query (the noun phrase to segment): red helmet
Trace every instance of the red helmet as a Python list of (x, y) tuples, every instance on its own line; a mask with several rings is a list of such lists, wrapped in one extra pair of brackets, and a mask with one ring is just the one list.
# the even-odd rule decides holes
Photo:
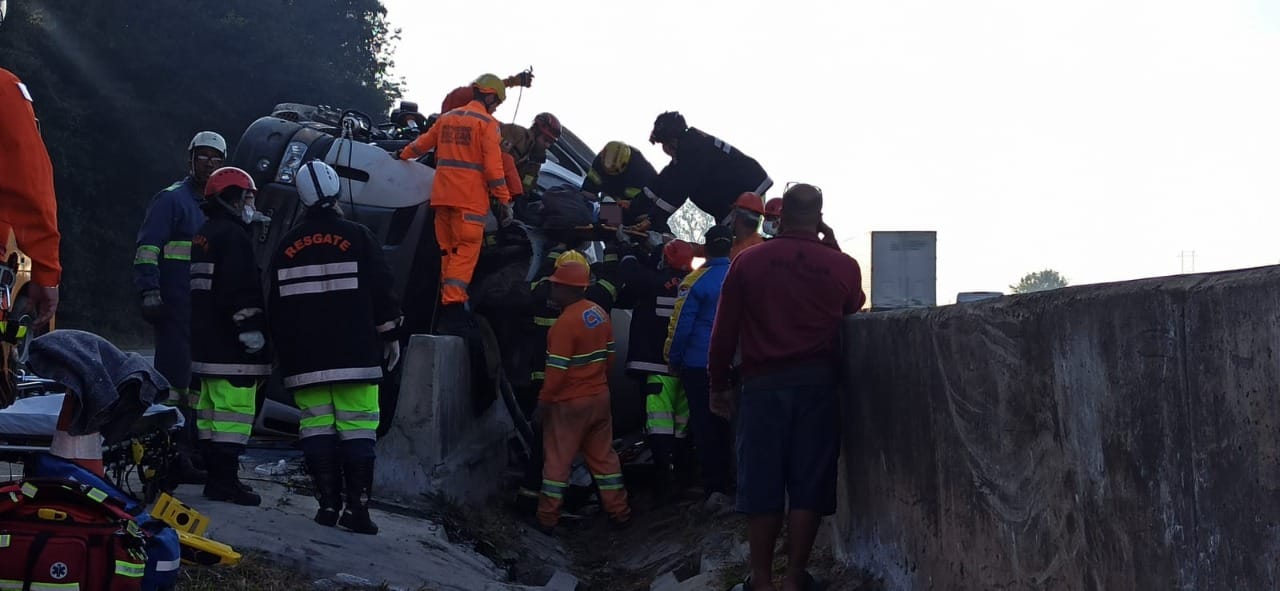
[(735, 200), (734, 207), (741, 208), (759, 215), (765, 215), (764, 199), (759, 194), (752, 192), (744, 192)]
[(536, 115), (533, 121), (533, 131), (547, 138), (551, 141), (558, 140), (562, 134), (563, 130), (562, 126), (558, 119), (554, 115), (544, 112)]
[(765, 216), (770, 217), (777, 217), (782, 215), (783, 199), (779, 197), (775, 197), (768, 200), (765, 205)]
[(256, 186), (252, 178), (247, 172), (235, 167), (223, 167), (214, 171), (206, 182), (203, 195), (207, 198), (215, 196), (230, 188), (239, 188), (245, 191), (256, 192)]
[(691, 271), (694, 252), (693, 246), (683, 240), (672, 240), (663, 247), (663, 254), (664, 260), (667, 266), (683, 271)]
[(588, 287), (590, 283), (590, 271), (587, 266), (575, 261), (569, 261), (559, 265), (553, 273), (550, 279), (551, 282), (568, 286), (584, 288)]

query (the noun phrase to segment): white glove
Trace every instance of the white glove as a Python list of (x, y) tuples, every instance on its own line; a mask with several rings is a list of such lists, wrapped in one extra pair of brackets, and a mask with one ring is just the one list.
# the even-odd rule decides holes
[(384, 344), (383, 356), (385, 368), (388, 372), (392, 371), (397, 366), (401, 356), (401, 348), (398, 340), (393, 340)]
[(616, 236), (618, 243), (623, 244), (632, 244), (630, 235), (626, 233), (625, 226), (619, 225), (616, 232)]
[(265, 335), (260, 331), (241, 332), (238, 336), (239, 340), (245, 348), (245, 351), (250, 354), (259, 353), (265, 346)]

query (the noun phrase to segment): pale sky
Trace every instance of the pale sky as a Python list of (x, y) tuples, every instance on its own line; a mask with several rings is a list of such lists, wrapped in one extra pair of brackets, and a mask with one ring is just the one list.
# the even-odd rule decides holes
[(869, 268), (872, 230), (937, 230), (938, 236), (938, 302), (951, 303), (958, 291), (1005, 290), (1027, 272), (1053, 267), (1078, 284), (1175, 274), (1182, 270), (1181, 251), (1195, 251), (1194, 269), (1200, 272), (1280, 263), (1276, 197), (1280, 188), (1280, 0), (929, 0), (604, 2), (500, 0), (452, 8), (415, 0), (384, 0), (393, 25), (402, 29), (395, 72), (407, 81), (405, 97), (434, 112), (446, 92), (488, 71), (505, 77), (532, 65), (537, 78), (515, 114), (516, 88), (495, 115), (527, 126), (538, 111), (551, 111), (596, 150), (614, 138), (638, 146), (659, 169), (670, 160), (646, 139), (656, 114), (679, 109), (691, 125), (724, 139), (760, 161), (777, 184), (768, 196), (779, 196), (786, 181), (807, 181), (824, 189), (827, 218), (849, 253)]

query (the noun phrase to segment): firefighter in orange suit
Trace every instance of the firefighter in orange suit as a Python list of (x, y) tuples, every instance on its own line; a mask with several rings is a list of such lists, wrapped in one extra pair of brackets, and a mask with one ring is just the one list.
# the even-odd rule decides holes
[(585, 289), (590, 285), (590, 270), (579, 262), (565, 262), (552, 274), (552, 298), (563, 310), (548, 333), (545, 378), (539, 397), (538, 413), (543, 424), (543, 444), (544, 452), (543, 481), (537, 514), (538, 527), (549, 533), (557, 524), (574, 457), (581, 451), (596, 482), (604, 509), (609, 513), (611, 525), (621, 528), (630, 524), (630, 512), (619, 459), (612, 446), (613, 439), (610, 398), (607, 381), (607, 370), (613, 364), (615, 347), (609, 313), (585, 298)]
[(59, 252), (60, 234), (57, 225), (57, 211), (51, 162), (39, 132), (32, 104), (32, 97), (26, 86), (11, 72), (0, 68), (0, 251), (4, 250), (11, 229), (17, 245), (32, 261), (32, 277), (28, 290), (36, 315), (35, 324), (40, 327), (52, 319), (57, 307), (61, 269)]
[(437, 315), (437, 332), (453, 333), (467, 322), (465, 307), (468, 297), (467, 291), (483, 243), (485, 219), (494, 200), (495, 215), (501, 220), (510, 220), (510, 193), (507, 187), (499, 139), (498, 122), (491, 115), (506, 97), (502, 80), (491, 74), (483, 74), (472, 84), (473, 100), (464, 106), (443, 114), (429, 130), (400, 151), (399, 158), (413, 161), (435, 148), (436, 170), (431, 197), (437, 239), (441, 249), (441, 307)]

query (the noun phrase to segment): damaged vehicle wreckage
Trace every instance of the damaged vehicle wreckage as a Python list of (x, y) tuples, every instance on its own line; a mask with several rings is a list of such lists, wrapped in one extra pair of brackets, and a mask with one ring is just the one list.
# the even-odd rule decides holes
[[(377, 124), (365, 112), (284, 102), (251, 124), (242, 135), (229, 163), (251, 173), (259, 189), (255, 205), (271, 222), (254, 225), (254, 246), (263, 267), (281, 239), (303, 215), (294, 180), (303, 164), (318, 159), (335, 168), (340, 180), (339, 204), (348, 219), (367, 226), (380, 243), (393, 274), (405, 317), (402, 346), (408, 348), (410, 334), (433, 334), (440, 298), (440, 250), (432, 224), (431, 189), (435, 172), (434, 152), (414, 161), (399, 161), (394, 155), (433, 125), (439, 115), (422, 115), (414, 103), (402, 100), (386, 122)], [(469, 398), (477, 417), (496, 403), (504, 406), (516, 428), (510, 447), (518, 463), (527, 462), (536, 443), (532, 421), (521, 408), (519, 389), (529, 381), (531, 354), (541, 353), (545, 346), (532, 347), (524, 306), (511, 305), (530, 299), (530, 284), (553, 244), (567, 240), (597, 262), (605, 257), (603, 239), (617, 230), (601, 226), (600, 206), (581, 197), (579, 190), (596, 153), (567, 129), (549, 146), (534, 188), (513, 202), (514, 221), (502, 226), (492, 213), (487, 216), (484, 243), (470, 288), (470, 305), (476, 328), (467, 339), (470, 354), (471, 392), (456, 395)], [(645, 462), (643, 438), (644, 396), (623, 373), (630, 313), (615, 309), (613, 315), (618, 364), (609, 369), (616, 443), (624, 463)], [(299, 412), (277, 375), (260, 390), (256, 434), (290, 439), (298, 433)], [(575, 197), (593, 217), (572, 228), (557, 227), (544, 216), (542, 196), (550, 191)], [(381, 423), (377, 434), (385, 435), (395, 420), (403, 364), (385, 375), (380, 390)], [(579, 483), (590, 487), (590, 476)]]

